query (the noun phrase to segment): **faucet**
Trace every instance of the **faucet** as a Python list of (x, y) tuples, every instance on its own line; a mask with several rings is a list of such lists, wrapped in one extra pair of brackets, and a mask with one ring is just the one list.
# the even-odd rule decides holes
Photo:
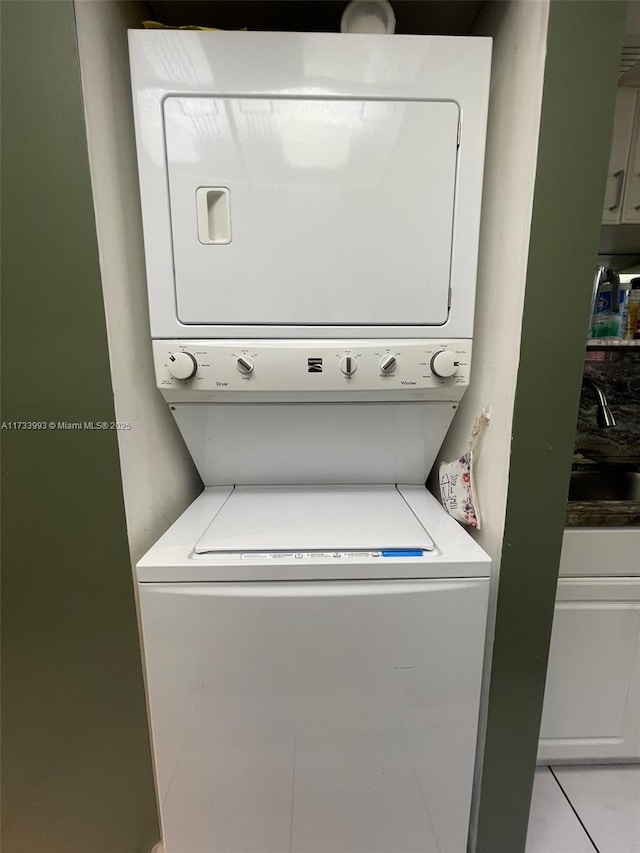
[(600, 428), (610, 428), (616, 426), (616, 420), (608, 404), (607, 399), (601, 387), (590, 377), (584, 376), (582, 382), (583, 386), (588, 386), (594, 391), (597, 403), (597, 423)]

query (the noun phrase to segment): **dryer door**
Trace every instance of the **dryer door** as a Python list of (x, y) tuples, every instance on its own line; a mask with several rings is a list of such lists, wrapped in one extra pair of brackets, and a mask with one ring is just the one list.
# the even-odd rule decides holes
[(183, 324), (386, 325), (441, 325), (447, 321), (457, 155), (459, 108), (455, 102), (278, 98), (168, 97), (164, 103), (165, 137), (172, 227), (177, 313)]

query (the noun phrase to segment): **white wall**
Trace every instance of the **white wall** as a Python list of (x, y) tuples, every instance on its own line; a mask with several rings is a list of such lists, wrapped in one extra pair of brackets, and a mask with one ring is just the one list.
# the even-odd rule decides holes
[(472, 534), (493, 560), (493, 571), (471, 821), (470, 849), (474, 851), (485, 736), (498, 582), (506, 512), (514, 402), (518, 367), (543, 87), (549, 0), (513, 0), (484, 3), (472, 33), (494, 38), (480, 240), (471, 385), (465, 395), (443, 445), (439, 460), (451, 460), (466, 450), (474, 419), (485, 408), (491, 407), (491, 420), (479, 447), (475, 480), (482, 516), (482, 529)]
[(108, 0), (76, 0), (75, 8), (91, 176), (93, 191), (116, 417), (118, 421), (131, 423), (131, 429), (118, 433), (123, 490), (131, 555), (134, 563), (189, 504), (202, 486), (167, 406), (155, 388), (149, 328), (141, 220), (128, 61), (127, 28), (137, 28), (148, 15), (143, 3)]
[(474, 34), (492, 36), (494, 41), (482, 211), (471, 385), (465, 395), (443, 445), (439, 460), (453, 459), (465, 451), (474, 419), (486, 407), (491, 406), (492, 418), (479, 449), (476, 483), (482, 515), (482, 529), (472, 534), (498, 567), (502, 548), (509, 470), (512, 419), (519, 357), (521, 325), (524, 297), (546, 47), (548, 0), (513, 0), (484, 4), (474, 28)]

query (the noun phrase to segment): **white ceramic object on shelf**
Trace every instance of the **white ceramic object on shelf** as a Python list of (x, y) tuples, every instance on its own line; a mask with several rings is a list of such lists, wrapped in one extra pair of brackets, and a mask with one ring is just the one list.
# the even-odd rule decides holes
[(341, 33), (393, 34), (395, 30), (396, 19), (392, 6), (385, 0), (353, 0), (346, 6), (341, 19)]

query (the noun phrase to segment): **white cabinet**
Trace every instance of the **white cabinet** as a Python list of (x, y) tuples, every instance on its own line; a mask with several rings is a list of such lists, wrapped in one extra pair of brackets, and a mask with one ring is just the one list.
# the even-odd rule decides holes
[(635, 88), (620, 88), (617, 95), (612, 144), (607, 179), (602, 220), (603, 224), (623, 224), (640, 222), (640, 99)]
[(640, 578), (560, 578), (558, 586), (538, 756), (540, 762), (640, 759)]
[(630, 148), (621, 215), (621, 222), (625, 224), (632, 223), (640, 223), (640, 94), (638, 94), (635, 101), (634, 120)]
[(559, 572), (560, 577), (599, 577), (618, 578), (628, 576), (640, 576), (640, 527), (623, 527), (595, 528), (579, 527), (565, 529)]
[(538, 755), (539, 761), (591, 761), (640, 759), (640, 528), (577, 528), (565, 530), (561, 560)]

